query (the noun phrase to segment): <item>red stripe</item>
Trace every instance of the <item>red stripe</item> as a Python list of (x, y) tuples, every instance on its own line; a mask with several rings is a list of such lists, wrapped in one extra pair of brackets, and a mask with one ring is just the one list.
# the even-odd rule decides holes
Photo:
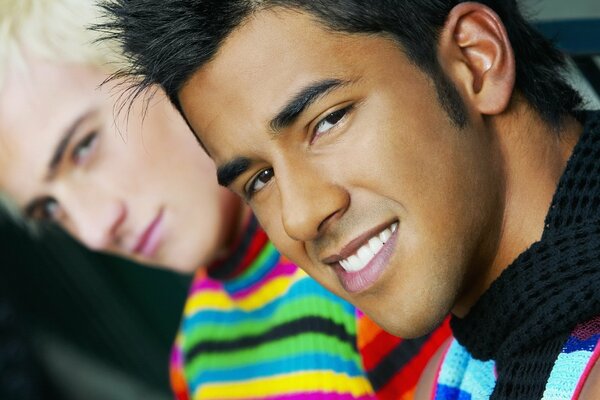
[(396, 373), (390, 381), (377, 392), (377, 398), (384, 399), (400, 398), (409, 392), (414, 390), (420, 377), (429, 361), (442, 344), (451, 336), (451, 332), (449, 324), (449, 318), (447, 318), (441, 326), (433, 332), (429, 339), (424, 344), (417, 356), (415, 357)]
[(256, 233), (253, 237), (251, 242), (249, 245), (245, 255), (243, 259), (228, 278), (232, 278), (238, 275), (246, 269), (258, 256), (260, 252), (268, 241), (268, 237), (264, 231), (259, 228)]
[(382, 330), (370, 341), (370, 342), (360, 349), (360, 352), (363, 357), (363, 362), (364, 368), (368, 371), (372, 370), (376, 366), (393, 350), (402, 342), (402, 339), (392, 335)]

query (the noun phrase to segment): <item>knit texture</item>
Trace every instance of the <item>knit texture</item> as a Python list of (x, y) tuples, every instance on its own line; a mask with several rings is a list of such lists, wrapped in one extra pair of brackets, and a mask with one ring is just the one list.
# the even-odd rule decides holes
[[(282, 258), (253, 220), (245, 238), (241, 257), (230, 257), (237, 263), (245, 259), (250, 262), (234, 280), (217, 280), (210, 277), (202, 277), (193, 283), (178, 338), (179, 350), (173, 353), (173, 362), (182, 366), (183, 374), (192, 398), (205, 399), (299, 399), (304, 398), (327, 399), (365, 399), (373, 397), (372, 389), (364, 373), (356, 347), (356, 324), (354, 308), (327, 291), (286, 260)], [(254, 251), (258, 252), (252, 257), (246, 256)], [(223, 270), (228, 270), (228, 266), (223, 264)]]
[(403, 340), (384, 331), (367, 317), (359, 313), (358, 328), (358, 346), (364, 368), (371, 383), (378, 399), (412, 400), (419, 378), (433, 355), (446, 341), (451, 335), (449, 323), (449, 318), (430, 334), (420, 338), (408, 340)]
[(553, 366), (550, 376), (543, 395), (543, 400), (566, 399), (577, 399), (593, 367), (600, 356), (600, 317), (593, 319), (577, 326), (563, 346), (562, 350)]
[(508, 267), (483, 295), (464, 319), (453, 318), (451, 324), (455, 337), (476, 360), (496, 360), (498, 379), (491, 399), (540, 399), (554, 363), (569, 335), (579, 323), (590, 320), (600, 314), (600, 203), (600, 114), (588, 112), (585, 116), (585, 128), (561, 178), (547, 215), (542, 238), (523, 253)]
[(423, 339), (403, 341), (386, 333), (346, 302), (330, 293), (279, 254), (253, 218), (230, 256), (209, 268), (209, 277), (199, 272), (193, 282), (171, 358), (171, 380), (177, 399), (297, 399), (353, 399), (358, 398), (411, 399), (419, 376), (430, 358), (450, 334), (448, 322)]
[(472, 358), (468, 351), (455, 340), (453, 340), (444, 354), (443, 361), (437, 376), (437, 384), (435, 388), (435, 399), (452, 400), (468, 399), (473, 400), (479, 400), (488, 399), (493, 391), (496, 383), (495, 369), (495, 365), (494, 361), (482, 361)]

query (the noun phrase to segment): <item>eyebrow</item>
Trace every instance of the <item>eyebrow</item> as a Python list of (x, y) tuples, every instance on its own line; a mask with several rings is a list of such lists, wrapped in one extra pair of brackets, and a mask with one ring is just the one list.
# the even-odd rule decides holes
[(248, 158), (244, 157), (238, 157), (217, 168), (217, 178), (219, 185), (227, 187), (241, 175), (249, 169), (251, 162)]
[(46, 180), (51, 180), (55, 176), (58, 166), (61, 162), (64, 156), (64, 154), (72, 138), (75, 134), (80, 126), (94, 111), (90, 110), (84, 113), (75, 120), (68, 128), (63, 134), (54, 149), (53, 154), (48, 164)]
[[(299, 91), (276, 115), (269, 123), (270, 128), (276, 133), (289, 126), (295, 122), (305, 109), (322, 97), (333, 90), (349, 84), (351, 82), (338, 79), (327, 79), (310, 84)], [(217, 178), (219, 185), (227, 187), (241, 175), (249, 169), (252, 163), (247, 157), (237, 157), (217, 168)]]
[(348, 84), (348, 81), (337, 79), (328, 79), (310, 84), (302, 89), (284, 106), (270, 122), (269, 125), (274, 132), (278, 132), (294, 123), (306, 108), (331, 91)]

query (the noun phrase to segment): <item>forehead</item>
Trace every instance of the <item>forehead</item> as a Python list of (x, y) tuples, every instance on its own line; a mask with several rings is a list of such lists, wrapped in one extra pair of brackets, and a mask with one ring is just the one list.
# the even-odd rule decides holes
[(36, 60), (29, 60), (25, 66), (10, 65), (4, 84), (0, 89), (0, 144), (3, 149), (0, 153), (0, 187), (20, 203), (32, 192), (36, 189), (45, 174), (45, 170), (54, 149), (65, 130), (83, 113), (99, 104), (101, 94), (96, 89), (105, 76), (99, 71), (90, 67), (62, 65)]
[[(378, 35), (347, 34), (331, 31), (309, 14), (288, 10), (276, 9), (262, 11), (253, 16), (227, 38), (212, 61), (197, 71), (180, 91), (179, 96), (185, 114), (195, 131), (206, 145), (213, 158), (218, 161), (227, 157), (222, 151), (234, 144), (237, 140), (231, 142), (223, 132), (235, 132), (264, 131), (272, 117), (302, 88), (309, 84), (325, 79), (337, 79), (348, 81), (368, 79), (367, 70), (377, 69), (386, 59), (379, 57), (370, 57), (371, 53), (382, 48), (403, 55), (395, 42)], [(218, 137), (218, 146), (212, 146), (211, 137)]]

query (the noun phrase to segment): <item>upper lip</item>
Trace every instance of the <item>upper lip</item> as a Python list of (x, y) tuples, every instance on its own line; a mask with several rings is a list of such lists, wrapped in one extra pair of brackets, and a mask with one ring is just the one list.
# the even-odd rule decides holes
[(339, 253), (331, 255), (321, 260), (326, 264), (333, 264), (338, 262), (349, 257), (357, 252), (360, 247), (367, 243), (369, 239), (378, 234), (391, 225), (397, 221), (388, 221), (390, 222), (383, 223), (366, 231), (351, 241), (339, 251)]
[(158, 225), (161, 220), (163, 215), (164, 209), (161, 208), (155, 218), (148, 224), (146, 228), (139, 236), (135, 246), (133, 249), (133, 253), (138, 253), (142, 252), (148, 241), (153, 231)]

